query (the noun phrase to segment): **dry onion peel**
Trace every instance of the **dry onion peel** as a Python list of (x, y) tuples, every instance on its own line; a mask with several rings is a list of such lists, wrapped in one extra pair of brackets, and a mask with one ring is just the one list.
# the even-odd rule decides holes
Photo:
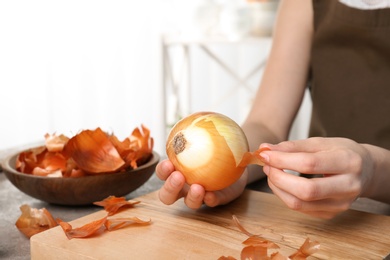
[(136, 204), (140, 203), (140, 201), (126, 201), (125, 197), (120, 197), (110, 196), (105, 199), (101, 201), (94, 202), (95, 205), (103, 206), (107, 212), (106, 216), (102, 218), (88, 223), (82, 226), (75, 228), (73, 228), (71, 224), (67, 222), (62, 221), (61, 219), (57, 219), (58, 224), (61, 226), (68, 239), (77, 238), (86, 238), (97, 235), (105, 231), (113, 231), (133, 225), (147, 225), (151, 223), (151, 219), (147, 220), (143, 220), (135, 216), (129, 217), (111, 218), (107, 218), (117, 213), (120, 208), (128, 207), (132, 207)]
[(65, 151), (67, 155), (71, 156), (78, 166), (83, 170), (90, 173), (94, 173), (111, 172), (116, 170), (123, 166), (125, 163), (112, 143), (106, 133), (104, 133), (99, 127), (95, 131), (87, 130), (83, 131), (69, 140), (65, 147)]
[(84, 130), (69, 139), (69, 138), (63, 135), (45, 135), (45, 146), (30, 149), (19, 153), (15, 165), (16, 170), (24, 173), (42, 176), (55, 177), (81, 177), (87, 175), (93, 175), (118, 172), (136, 168), (145, 163), (152, 157), (153, 145), (153, 139), (148, 128), (143, 125), (139, 128), (135, 128), (130, 136), (121, 141), (113, 134), (109, 134), (98, 128), (94, 130)]
[(291, 259), (297, 259), (295, 260), (305, 259), (316, 252), (320, 249), (320, 243), (317, 241), (311, 241), (308, 237), (305, 241), (297, 251), (293, 254), (288, 257)]
[(120, 197), (110, 196), (105, 199), (94, 204), (103, 206), (108, 213), (105, 217), (92, 221), (82, 226), (75, 228), (73, 228), (71, 224), (59, 218), (55, 220), (49, 211), (44, 208), (39, 209), (33, 208), (25, 204), (20, 207), (22, 213), (14, 225), (28, 238), (43, 231), (47, 230), (58, 225), (60, 225), (68, 239), (77, 238), (86, 238), (99, 235), (105, 231), (113, 231), (134, 225), (147, 225), (151, 224), (151, 219), (143, 220), (135, 216), (114, 218), (110, 217), (118, 212), (118, 209), (132, 207), (136, 204), (140, 203), (140, 201), (126, 201), (125, 197)]
[(96, 202), (92, 203), (95, 205), (104, 207), (104, 210), (108, 212), (108, 216), (114, 215), (120, 209), (132, 207), (136, 204), (140, 203), (140, 201), (128, 201), (123, 197), (109, 196), (109, 197), (101, 201)]
[(45, 145), (49, 152), (61, 152), (68, 141), (69, 139), (68, 137), (62, 134), (60, 135), (55, 135), (46, 134), (45, 137)]
[(127, 227), (133, 225), (147, 225), (151, 223), (151, 220), (143, 220), (136, 217), (114, 218), (108, 218), (106, 216), (102, 218), (88, 223), (82, 226), (75, 228), (73, 228), (71, 224), (60, 219), (57, 219), (58, 224), (60, 225), (68, 239), (79, 238), (88, 238), (93, 236), (97, 236), (106, 231), (113, 231)]
[(212, 112), (199, 112), (190, 115), (177, 122), (170, 132), (166, 145), (166, 150), (168, 157), (174, 165), (176, 169), (183, 173), (188, 184), (199, 184), (209, 191), (220, 190), (229, 186), (239, 179), (248, 164), (253, 164), (264, 165), (260, 155), (261, 149), (254, 152), (250, 152), (248, 142), (242, 129), (235, 121), (224, 115)]
[[(279, 249), (280, 247), (275, 243), (264, 238), (259, 235), (255, 235), (250, 232), (242, 226), (237, 217), (234, 214), (232, 217), (234, 223), (242, 233), (250, 237), (244, 241), (243, 244), (246, 245), (241, 252), (241, 259), (259, 259), (282, 260), (303, 260), (320, 250), (320, 243), (317, 241), (313, 241), (308, 238), (307, 237), (305, 241), (297, 251), (289, 256), (285, 256), (278, 252), (273, 252), (269, 258), (268, 253), (268, 249)], [(222, 257), (219, 259), (227, 259)]]
[(147, 225), (151, 223), (151, 219), (147, 220), (143, 220), (137, 217), (127, 217), (125, 218), (115, 218), (107, 219), (104, 225), (108, 231), (112, 231), (127, 227), (131, 225), (137, 225), (135, 224), (142, 225)]
[(25, 204), (20, 207), (22, 214), (17, 220), (15, 224), (18, 229), (27, 237), (29, 238), (34, 235), (41, 232), (56, 226), (58, 225), (48, 210), (44, 208), (40, 209), (32, 208)]
[(107, 217), (103, 217), (103, 218), (96, 220), (77, 228), (73, 228), (72, 225), (67, 222), (62, 221), (61, 219), (57, 219), (58, 224), (60, 225), (66, 235), (68, 239), (77, 238), (84, 238), (92, 236), (104, 231), (105, 227), (104, 225), (107, 219)]

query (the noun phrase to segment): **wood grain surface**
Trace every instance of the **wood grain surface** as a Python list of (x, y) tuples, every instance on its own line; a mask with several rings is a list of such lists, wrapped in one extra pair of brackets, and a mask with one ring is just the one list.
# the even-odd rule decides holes
[[(247, 190), (239, 199), (228, 205), (215, 208), (205, 207), (195, 211), (187, 208), (181, 200), (170, 206), (162, 204), (158, 199), (157, 191), (137, 198), (142, 202), (135, 207), (118, 213), (115, 217), (123, 217), (136, 216), (143, 219), (151, 219), (153, 224), (145, 226), (133, 226), (110, 232), (106, 232), (94, 237), (82, 239), (67, 239), (63, 231), (58, 227), (36, 235), (31, 238), (31, 259), (165, 259), (217, 259), (222, 256), (230, 256), (240, 259), (240, 253), (243, 247), (242, 242), (247, 238), (232, 221), (232, 215), (236, 215), (244, 227), (254, 234), (258, 234), (272, 241), (280, 246), (279, 252), (285, 255), (289, 255), (297, 250), (307, 237), (320, 242), (321, 250), (307, 259), (383, 259), (390, 251), (390, 217), (350, 210), (331, 220), (324, 220), (315, 218), (290, 210), (273, 195), (265, 193)], [(105, 216), (105, 211), (100, 211), (71, 222), (74, 228)]]

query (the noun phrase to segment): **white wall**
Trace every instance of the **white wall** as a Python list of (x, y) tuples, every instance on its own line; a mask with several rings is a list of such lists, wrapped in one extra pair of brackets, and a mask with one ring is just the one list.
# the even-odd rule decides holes
[(156, 140), (156, 146), (161, 148), (162, 139), (159, 135), (161, 106), (161, 85), (160, 76), (161, 70), (159, 37), (163, 27), (163, 1), (156, 0), (146, 1), (50, 1), (29, 1), (0, 1), (0, 8), (0, 130), (0, 149), (16, 146), (43, 139), (43, 134), (53, 132), (73, 134), (82, 129), (101, 127), (124, 138), (136, 127), (143, 123), (150, 128)]
[[(216, 61), (200, 48), (199, 44), (191, 44), (189, 49), (191, 102), (188, 109), (187, 98), (185, 94), (180, 96), (181, 108), (180, 115), (183, 116), (198, 111), (213, 111), (222, 113), (230, 117), (239, 123), (242, 123), (250, 109), (255, 94), (259, 85), (263, 72), (264, 66), (245, 81), (249, 89), (243, 86)], [(260, 63), (266, 62), (272, 42), (271, 38), (265, 38), (260, 41), (241, 41), (237, 43), (226, 42), (208, 43), (204, 45), (211, 50), (215, 56), (219, 59), (239, 77), (244, 80)], [(309, 123), (311, 107), (311, 100), (307, 90), (303, 102), (292, 128), (289, 139), (298, 139), (307, 138)], [(183, 56), (181, 46), (173, 45), (170, 49), (171, 51), (170, 58), (177, 57), (171, 64), (176, 65), (173, 71), (175, 72), (176, 80), (181, 82), (181, 88), (187, 88), (187, 77), (186, 70), (181, 68), (183, 64)], [(173, 122), (178, 119), (171, 108), (168, 122)], [(170, 101), (174, 102), (173, 97)]]
[[(165, 138), (162, 133), (162, 85), (161, 36), (162, 32), (186, 30), (193, 25), (192, 15), (194, 8), (200, 1), (160, 0), (140, 1), (118, 0), (114, 1), (86, 0), (55, 1), (50, 0), (9, 0), (0, 2), (0, 150), (43, 140), (44, 133), (63, 133), (71, 135), (83, 129), (91, 129), (99, 127), (112, 132), (123, 138), (130, 134), (134, 127), (144, 124), (151, 129), (157, 152), (164, 153)], [(240, 93), (217, 107), (210, 105), (220, 94), (219, 88), (226, 88), (236, 83), (195, 50), (195, 64), (193, 68), (195, 75), (193, 84), (197, 88), (192, 94), (195, 99), (193, 110), (212, 109), (226, 113), (238, 121), (245, 115), (248, 93)], [(260, 57), (266, 55), (267, 47), (260, 51), (256, 48), (220, 49), (228, 61), (233, 63), (235, 68), (245, 74), (249, 67)], [(261, 74), (251, 79), (251, 84), (256, 88)], [(203, 94), (213, 88), (207, 103)], [(237, 104), (242, 110), (237, 110), (233, 104)]]

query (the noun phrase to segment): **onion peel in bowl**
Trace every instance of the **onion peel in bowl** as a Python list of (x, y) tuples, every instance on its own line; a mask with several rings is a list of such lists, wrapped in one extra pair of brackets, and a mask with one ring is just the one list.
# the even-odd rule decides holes
[(16, 159), (15, 167), (17, 171), (28, 174), (52, 177), (81, 177), (87, 175), (93, 175), (120, 172), (136, 168), (145, 163), (152, 157), (153, 151), (153, 139), (150, 135), (150, 130), (142, 124), (141, 129), (135, 128), (130, 136), (126, 137), (123, 141), (119, 141), (115, 135), (106, 133), (100, 127), (93, 130), (84, 130), (69, 139), (66, 135), (45, 134), (45, 145), (40, 147), (30, 149), (19, 153)]
[(73, 158), (73, 159), (80, 169), (92, 174), (116, 171), (125, 164), (124, 160), (120, 156), (114, 145), (109, 139), (106, 133), (104, 133), (99, 127), (95, 130), (85, 130), (76, 135), (67, 142), (66, 146), (64, 146), (64, 151), (68, 156)]
[(58, 152), (62, 151), (66, 143), (68, 142), (69, 138), (66, 136), (62, 134), (60, 135), (55, 135), (46, 134), (45, 137), (45, 145), (49, 152)]
[(116, 136), (112, 135), (109, 136), (111, 142), (113, 143), (121, 157), (124, 158), (126, 165), (131, 167), (134, 169), (147, 161), (152, 153), (154, 142), (153, 138), (151, 138), (150, 134), (150, 130), (143, 125), (141, 125), (142, 131), (138, 128), (134, 129), (130, 136), (121, 142)]
[(149, 156), (152, 152), (154, 144), (154, 139), (150, 137), (150, 130), (143, 125), (141, 125), (142, 132), (139, 128), (135, 128), (129, 138), (130, 139), (133, 146), (135, 146), (135, 152), (133, 158), (132, 156), (131, 164), (135, 163), (135, 164), (132, 168), (137, 167), (137, 162), (140, 161), (143, 163), (150, 158), (149, 157)]
[(46, 148), (42, 146), (43, 147), (39, 147), (28, 150), (30, 151), (21, 152), (18, 156), (15, 167), (16, 167), (16, 169), (22, 172), (29, 173), (31, 173), (35, 167), (38, 167), (41, 163), (41, 156), (46, 152)]

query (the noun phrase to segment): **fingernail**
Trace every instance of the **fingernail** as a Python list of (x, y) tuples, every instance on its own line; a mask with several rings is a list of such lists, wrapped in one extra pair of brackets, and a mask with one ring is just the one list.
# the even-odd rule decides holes
[(258, 155), (260, 155), (262, 161), (266, 163), (270, 162), (269, 161), (269, 155), (267, 153), (263, 152), (262, 152)]
[(275, 145), (267, 143), (264, 143), (260, 145), (259, 148), (263, 150), (271, 150), (271, 148)]

